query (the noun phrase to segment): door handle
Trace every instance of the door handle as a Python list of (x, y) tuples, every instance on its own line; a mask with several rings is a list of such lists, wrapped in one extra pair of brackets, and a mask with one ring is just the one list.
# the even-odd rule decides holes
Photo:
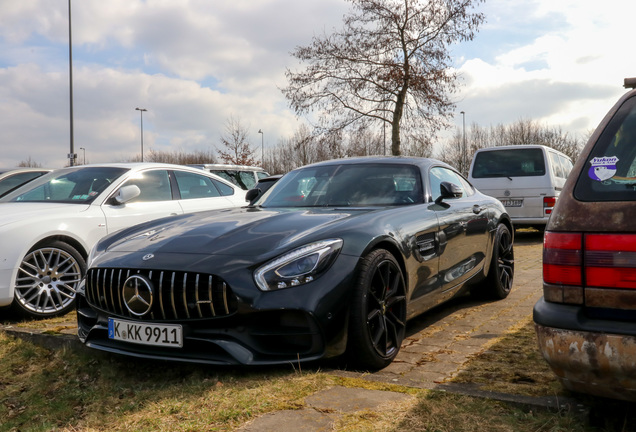
[(474, 214), (478, 214), (480, 213), (484, 210), (483, 207), (482, 207), (478, 205), (474, 205), (472, 210)]

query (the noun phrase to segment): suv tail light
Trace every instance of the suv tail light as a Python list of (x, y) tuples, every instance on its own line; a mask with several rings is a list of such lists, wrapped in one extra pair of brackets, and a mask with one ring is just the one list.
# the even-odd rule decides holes
[(544, 197), (543, 199), (543, 203), (544, 215), (550, 215), (552, 212), (554, 206), (555, 206), (557, 198), (555, 197)]
[(544, 238), (543, 265), (544, 296), (547, 301), (583, 304), (583, 288), (611, 288), (636, 289), (636, 234), (593, 234), (546, 232)]

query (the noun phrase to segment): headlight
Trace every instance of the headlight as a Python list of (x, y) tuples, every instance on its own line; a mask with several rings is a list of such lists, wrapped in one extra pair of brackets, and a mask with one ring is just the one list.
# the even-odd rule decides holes
[(269, 291), (302, 285), (313, 281), (329, 268), (337, 256), (342, 247), (343, 241), (339, 239), (329, 239), (304, 246), (287, 253), (260, 267), (255, 271), (254, 276), (257, 286), (264, 291)]

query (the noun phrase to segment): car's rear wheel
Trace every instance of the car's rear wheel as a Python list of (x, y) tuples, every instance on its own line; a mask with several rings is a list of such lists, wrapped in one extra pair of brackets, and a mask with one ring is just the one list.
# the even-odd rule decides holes
[(64, 314), (71, 310), (74, 306), (77, 288), (81, 280), (86, 268), (85, 260), (77, 250), (65, 242), (59, 241), (53, 241), (47, 244), (37, 246), (27, 253), (21, 262), (15, 282), (15, 290), (13, 306), (18, 313), (28, 316), (38, 318), (50, 317)]
[(347, 350), (349, 357), (358, 367), (375, 370), (388, 366), (397, 355), (405, 335), (406, 317), (406, 307), (405, 284), (402, 272), (398, 263), (391, 253), (383, 249), (376, 249), (362, 259), (358, 278), (352, 300), (349, 327), (349, 337)]
[(514, 253), (513, 238), (510, 229), (504, 224), (499, 224), (496, 231), (494, 240), (491, 263), (487, 277), (477, 289), (476, 294), (488, 298), (497, 300), (506, 298), (511, 291), (514, 277)]

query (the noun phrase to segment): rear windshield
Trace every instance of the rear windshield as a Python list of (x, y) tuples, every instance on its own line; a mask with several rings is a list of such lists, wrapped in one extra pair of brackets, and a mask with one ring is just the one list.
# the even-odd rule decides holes
[(542, 149), (538, 148), (530, 148), (526, 149), (512, 149), (492, 150), (480, 152), (476, 154), (473, 167), (472, 178), (478, 178), (511, 177), (542, 176), (546, 174), (545, 163)]
[(584, 168), (579, 175), (574, 191), (574, 196), (580, 201), (634, 201), (636, 197), (636, 97), (632, 97), (624, 102), (600, 136), (590, 154)]

